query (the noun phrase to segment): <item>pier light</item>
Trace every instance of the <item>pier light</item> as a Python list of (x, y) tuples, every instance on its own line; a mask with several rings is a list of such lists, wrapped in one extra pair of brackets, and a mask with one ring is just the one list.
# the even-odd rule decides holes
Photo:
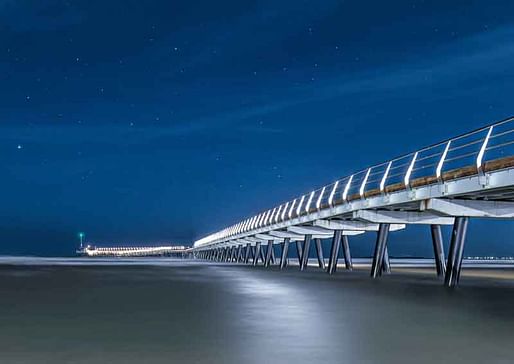
[(85, 236), (86, 235), (82, 232), (80, 232), (79, 231), (78, 236), (80, 240), (80, 247), (82, 250), (83, 246), (83, 240)]

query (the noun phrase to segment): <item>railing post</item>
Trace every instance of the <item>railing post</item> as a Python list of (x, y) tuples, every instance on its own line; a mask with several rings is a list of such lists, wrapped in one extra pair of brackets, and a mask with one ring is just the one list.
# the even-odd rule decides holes
[(442, 182), (442, 169), (445, 161), (451, 144), (451, 140), (449, 140), (438, 163), (436, 170), (436, 177), (439, 182)]
[(418, 152), (415, 152), (411, 161), (404, 177), (404, 184), (406, 188), (410, 188), (410, 179), (418, 154)]
[(493, 129), (493, 126), (491, 126), (488, 131), (485, 137), (479, 152), (476, 161), (476, 165), (478, 173), (482, 175), (484, 174), (483, 167), (483, 159), (488, 143), (490, 137)]
[(368, 168), (368, 169), (362, 182), (359, 190), (359, 194), (362, 199), (364, 197), (365, 187), (370, 174), (371, 168)]

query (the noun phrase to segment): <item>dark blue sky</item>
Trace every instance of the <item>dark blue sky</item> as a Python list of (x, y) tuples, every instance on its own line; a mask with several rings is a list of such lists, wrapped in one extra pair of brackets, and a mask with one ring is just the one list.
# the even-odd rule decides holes
[[(511, 115), (514, 86), (514, 2), (508, 1), (202, 1), (44, 1), (0, 0), (0, 164), (1, 168), (0, 254), (67, 254), (74, 248), (76, 232), (83, 229), (94, 242), (188, 242), (247, 216), (371, 164)], [(513, 231), (508, 223), (473, 223), (467, 252), (479, 254), (514, 254), (514, 243), (503, 239)], [(430, 254), (429, 236), (415, 229), (398, 235), (396, 246), (391, 242), (391, 254)], [(374, 237), (358, 238), (365, 247), (361, 254), (367, 254)], [(498, 233), (484, 239), (490, 226)], [(428, 244), (416, 244), (425, 237)]]

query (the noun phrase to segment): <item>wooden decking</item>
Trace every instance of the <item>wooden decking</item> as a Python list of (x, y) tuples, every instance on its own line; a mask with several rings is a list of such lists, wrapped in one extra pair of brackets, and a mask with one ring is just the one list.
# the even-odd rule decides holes
[[(441, 180), (444, 181), (449, 181), (476, 175), (479, 174), (475, 165), (455, 169), (442, 173)], [(514, 156), (508, 156), (510, 157), (501, 158), (490, 161), (484, 163), (484, 172), (491, 172), (514, 167)], [(411, 188), (417, 188), (434, 184), (439, 182), (435, 175), (432, 175), (413, 179), (410, 184)], [(396, 183), (385, 187), (385, 193), (392, 193), (401, 191), (406, 189), (405, 183)], [(364, 198), (368, 198), (381, 195), (379, 188), (364, 192)], [(361, 195), (357, 193), (348, 197), (348, 201), (351, 201), (361, 199)], [(334, 201), (334, 205), (339, 205), (345, 202), (340, 198), (339, 198)], [(326, 203), (321, 205), (321, 209), (327, 208), (328, 204)], [(315, 212), (317, 208), (311, 208), (309, 213)], [(306, 213), (302, 213), (299, 215), (303, 215)]]

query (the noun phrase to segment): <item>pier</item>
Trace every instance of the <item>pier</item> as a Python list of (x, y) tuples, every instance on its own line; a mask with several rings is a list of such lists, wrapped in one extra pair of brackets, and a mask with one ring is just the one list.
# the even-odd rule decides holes
[(89, 245), (78, 251), (79, 254), (91, 257), (132, 257), (155, 256), (178, 256), (183, 257), (186, 253), (187, 248), (184, 246), (132, 246), (106, 247), (96, 247)]
[[(509, 118), (361, 170), (255, 215), (251, 216), (195, 242), (191, 252), (199, 259), (266, 266), (277, 265), (281, 270), (289, 264), (288, 253), (292, 243), (296, 247), (299, 270), (305, 270), (312, 256), (317, 257), (318, 267), (333, 275), (340, 258), (344, 259), (345, 270), (352, 270), (350, 241), (353, 235), (374, 233), (375, 245), (370, 275), (373, 280), (391, 272), (388, 244), (394, 244), (394, 236), (412, 225), (425, 225), (432, 241), (435, 263), (435, 271), (447, 287), (456, 287), (459, 281), (468, 227), (473, 218), (514, 219), (514, 118)], [(443, 235), (440, 228), (444, 225), (452, 225), (449, 252), (443, 250)], [(321, 239), (332, 239), (326, 267)], [(350, 158), (342, 153), (341, 159)], [(280, 253), (274, 252), (278, 246)]]

